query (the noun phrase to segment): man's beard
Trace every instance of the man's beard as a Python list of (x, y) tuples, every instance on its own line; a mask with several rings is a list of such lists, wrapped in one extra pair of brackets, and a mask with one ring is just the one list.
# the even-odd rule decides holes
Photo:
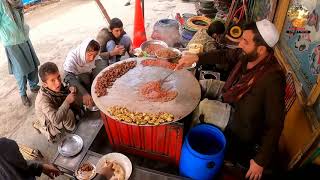
[(241, 61), (248, 63), (246, 62), (251, 62), (255, 61), (258, 57), (257, 49), (256, 48), (250, 53), (248, 53), (248, 54), (243, 51), (242, 52), (240, 56), (240, 60), (243, 60)]

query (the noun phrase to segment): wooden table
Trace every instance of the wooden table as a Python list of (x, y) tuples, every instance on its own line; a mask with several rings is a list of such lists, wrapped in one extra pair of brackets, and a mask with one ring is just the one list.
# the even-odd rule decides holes
[[(99, 112), (88, 112), (83, 120), (80, 121), (76, 130), (74, 134), (79, 135), (83, 140), (84, 146), (81, 152), (77, 155), (73, 157), (64, 157), (60, 155), (58, 151), (52, 161), (52, 163), (56, 165), (65, 175), (71, 177), (69, 178), (76, 179), (74, 173), (82, 163), (86, 162), (90, 162), (96, 164), (102, 155), (89, 150), (92, 144), (103, 125)], [(132, 173), (130, 177), (131, 180), (142, 180), (140, 179), (147, 180), (177, 180), (183, 178), (178, 176), (161, 172), (146, 168), (133, 165), (133, 169)]]

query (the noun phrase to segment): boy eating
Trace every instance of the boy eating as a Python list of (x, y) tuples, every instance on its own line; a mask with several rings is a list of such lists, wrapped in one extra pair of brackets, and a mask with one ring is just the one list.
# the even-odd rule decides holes
[(74, 104), (76, 96), (76, 87), (70, 87), (69, 90), (63, 86), (58, 68), (55, 64), (51, 62), (47, 62), (42, 65), (39, 70), (39, 76), (42, 81), (42, 85), (38, 94), (36, 98), (35, 105), (35, 111), (37, 118), (37, 122), (33, 123), (34, 128), (47, 137), (48, 141), (53, 142), (58, 134), (62, 133), (62, 130), (73, 131), (75, 128), (75, 115), (71, 109), (71, 105)]

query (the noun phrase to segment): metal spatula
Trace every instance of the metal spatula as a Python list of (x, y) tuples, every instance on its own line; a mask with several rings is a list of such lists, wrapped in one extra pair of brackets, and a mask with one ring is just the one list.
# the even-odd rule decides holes
[(171, 72), (166, 76), (162, 79), (160, 81), (160, 85), (162, 85), (165, 80), (176, 71), (174, 70)]

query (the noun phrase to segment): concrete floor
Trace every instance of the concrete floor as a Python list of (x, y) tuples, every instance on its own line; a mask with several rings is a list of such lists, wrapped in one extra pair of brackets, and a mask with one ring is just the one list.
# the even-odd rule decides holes
[[(30, 26), (30, 38), (34, 46), (41, 63), (48, 62), (55, 62), (61, 71), (64, 60), (69, 50), (76, 46), (84, 39), (88, 37), (95, 37), (98, 31), (103, 27), (107, 26), (106, 20), (103, 17), (94, 1), (95, 0), (60, 0), (59, 2), (53, 3), (45, 6), (41, 6), (25, 14), (26, 23)], [(0, 108), (0, 137), (7, 137), (16, 140), (17, 142), (39, 150), (45, 157), (44, 161), (50, 161), (53, 157), (57, 150), (57, 145), (48, 143), (45, 137), (37, 133), (32, 127), (32, 122), (35, 118), (34, 105), (30, 108), (22, 106), (15, 79), (13, 76), (8, 74), (7, 61), (3, 48), (0, 48), (0, 103), (2, 106)], [(189, 3), (181, 0), (145, 0), (145, 26), (148, 38), (151, 34), (153, 25), (157, 20), (164, 18), (174, 18), (175, 13), (195, 13), (195, 8), (193, 3)], [(124, 23), (126, 32), (131, 36), (133, 33), (134, 9), (134, 1), (132, 1), (130, 6), (123, 6), (128, 0), (102, 0), (110, 17), (119, 17)], [(28, 94), (33, 104), (35, 99), (36, 95), (28, 91)], [(62, 176), (56, 179), (66, 179), (66, 177)], [(39, 179), (48, 179), (45, 175)]]

